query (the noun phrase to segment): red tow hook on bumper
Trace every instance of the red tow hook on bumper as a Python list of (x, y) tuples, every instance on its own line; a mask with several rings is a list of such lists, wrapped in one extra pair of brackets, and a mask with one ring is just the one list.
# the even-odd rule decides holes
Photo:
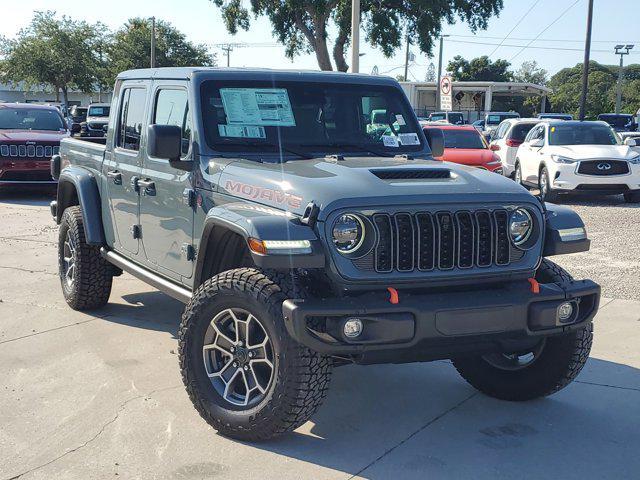
[(395, 288), (391, 287), (386, 288), (390, 294), (390, 298), (389, 299), (390, 303), (395, 305), (399, 303), (399, 296), (398, 292)]
[(535, 294), (539, 294), (540, 292), (540, 286), (538, 282), (538, 281), (533, 278), (529, 278), (528, 281), (531, 287), (531, 292)]

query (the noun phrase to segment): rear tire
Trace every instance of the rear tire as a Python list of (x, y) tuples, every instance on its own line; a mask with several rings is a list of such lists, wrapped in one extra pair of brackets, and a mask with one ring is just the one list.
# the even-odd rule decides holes
[(79, 206), (73, 206), (66, 209), (62, 216), (59, 232), (58, 251), (59, 275), (64, 297), (68, 305), (75, 310), (89, 310), (104, 306), (108, 301), (111, 292), (113, 272), (111, 265), (101, 256), (98, 246), (88, 245), (85, 237), (82, 213)]
[[(556, 393), (574, 380), (586, 363), (590, 352), (593, 336), (593, 326), (590, 324), (585, 328), (557, 336), (547, 337), (529, 351), (466, 357), (453, 360), (453, 364), (463, 378), (478, 390), (494, 398), (512, 401), (524, 401), (546, 396)], [(544, 259), (535, 279), (542, 283), (564, 283), (572, 281), (571, 276), (564, 270), (552, 262)], [(523, 359), (530, 359), (528, 363), (523, 363)]]
[[(288, 298), (294, 298), (293, 282), (287, 274), (266, 272), (251, 268), (241, 268), (222, 273), (208, 280), (196, 291), (192, 300), (185, 310), (179, 332), (179, 354), (183, 381), (190, 398), (203, 419), (223, 435), (242, 440), (265, 440), (292, 430), (306, 422), (316, 411), (326, 394), (331, 375), (331, 360), (297, 343), (288, 335), (282, 315), (282, 302)], [(225, 324), (218, 321), (225, 313), (234, 319)], [(265, 344), (264, 351), (258, 345), (258, 340)], [(264, 358), (270, 360), (255, 365)], [(262, 366), (262, 373), (256, 370)]]
[(624, 199), (626, 203), (640, 203), (640, 190), (630, 192), (624, 194)]

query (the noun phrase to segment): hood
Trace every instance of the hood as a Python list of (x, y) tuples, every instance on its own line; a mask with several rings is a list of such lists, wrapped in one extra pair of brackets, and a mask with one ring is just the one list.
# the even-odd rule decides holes
[(219, 184), (220, 191), (232, 196), (302, 215), (308, 203), (312, 201), (321, 208), (320, 221), (328, 213), (338, 208), (349, 207), (375, 207), (393, 205), (446, 204), (470, 202), (535, 202), (534, 198), (526, 189), (507, 178), (481, 169), (432, 160), (412, 160), (378, 157), (348, 157), (343, 160), (328, 160), (324, 158), (290, 161), (283, 163), (261, 163), (248, 160), (237, 160), (227, 165), (221, 173)]
[(638, 152), (630, 147), (625, 145), (576, 145), (572, 146), (552, 146), (549, 153), (565, 156), (576, 160), (591, 159), (616, 159), (627, 160), (637, 156)]
[(443, 161), (475, 166), (482, 166), (496, 159), (496, 157), (492, 151), (487, 149), (469, 149), (445, 148), (443, 156), (437, 158)]
[(37, 142), (53, 142), (51, 143), (59, 142), (60, 140), (69, 136), (68, 131), (52, 131), (30, 130), (0, 130), (0, 142), (21, 143), (25, 143), (30, 141)]

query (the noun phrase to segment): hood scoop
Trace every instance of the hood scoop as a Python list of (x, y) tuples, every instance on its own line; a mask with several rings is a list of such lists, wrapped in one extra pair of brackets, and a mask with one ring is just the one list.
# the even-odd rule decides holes
[(382, 180), (410, 180), (433, 179), (451, 179), (452, 175), (450, 169), (438, 168), (414, 168), (410, 169), (404, 168), (402, 169), (376, 169), (369, 171)]

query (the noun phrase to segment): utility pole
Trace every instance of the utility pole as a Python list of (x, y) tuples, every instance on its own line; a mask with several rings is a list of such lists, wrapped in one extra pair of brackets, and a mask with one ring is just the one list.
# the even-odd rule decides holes
[(579, 113), (579, 120), (584, 121), (585, 117), (586, 103), (588, 87), (589, 64), (590, 58), (591, 39), (593, 15), (593, 0), (589, 0), (587, 22), (587, 29), (586, 33), (584, 57), (582, 77), (582, 88)]
[(404, 82), (408, 81), (408, 68), (410, 53), (410, 37), (408, 33), (407, 32), (407, 36), (406, 43), (407, 41), (406, 48), (405, 64), (404, 69)]
[(439, 51), (439, 55), (438, 72), (436, 82), (436, 110), (439, 111), (441, 110), (440, 89), (440, 83), (442, 75), (443, 53), (443, 40), (445, 37), (449, 37), (449, 35), (440, 35), (439, 40), (440, 40)]
[(231, 44), (222, 44), (220, 47), (224, 54), (227, 58), (227, 67), (230, 67), (230, 54), (232, 50), (233, 52), (233, 45)]
[(623, 74), (624, 68), (624, 56), (629, 54), (630, 50), (634, 48), (634, 44), (630, 44), (626, 45), (615, 45), (615, 54), (620, 56), (619, 72), (618, 76), (617, 89), (616, 102), (615, 113), (619, 114), (621, 109), (622, 93)]
[(354, 73), (359, 73), (359, 40), (360, 18), (360, 0), (352, 0), (352, 19), (351, 25), (352, 39), (351, 72)]
[(152, 24), (151, 33), (151, 43), (150, 64), (151, 68), (155, 68), (156, 64), (156, 58), (155, 54), (156, 46), (156, 21), (155, 17), (152, 17), (151, 20)]

